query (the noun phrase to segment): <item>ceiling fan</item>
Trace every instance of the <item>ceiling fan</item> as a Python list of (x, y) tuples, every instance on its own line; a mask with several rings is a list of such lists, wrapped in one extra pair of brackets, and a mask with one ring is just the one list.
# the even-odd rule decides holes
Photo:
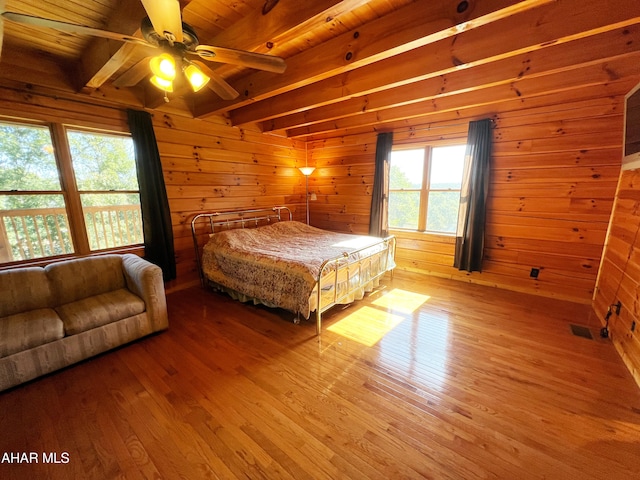
[(131, 86), (141, 79), (140, 68), (145, 67), (142, 76), (147, 76), (149, 67), (153, 75), (150, 82), (165, 93), (165, 100), (168, 101), (167, 92), (172, 92), (174, 83), (181, 71), (195, 93), (207, 85), (224, 99), (229, 100), (238, 97), (239, 93), (219, 75), (200, 60), (236, 65), (277, 73), (282, 73), (287, 68), (284, 59), (280, 57), (229, 48), (201, 45), (194, 29), (182, 21), (179, 0), (140, 0), (147, 14), (141, 23), (141, 31), (144, 39), (90, 27), (13, 12), (4, 11), (0, 14), (3, 19), (18, 23), (37, 27), (48, 28), (79, 35), (88, 35), (154, 47), (161, 50), (160, 54), (150, 59), (144, 59), (114, 83), (119, 86)]

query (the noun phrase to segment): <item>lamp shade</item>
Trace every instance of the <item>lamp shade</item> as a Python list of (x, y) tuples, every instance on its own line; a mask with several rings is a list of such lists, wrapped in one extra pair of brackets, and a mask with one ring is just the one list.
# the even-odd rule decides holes
[(154, 75), (150, 80), (151, 83), (158, 88), (166, 92), (173, 92), (173, 84), (171, 80), (167, 80), (161, 77)]
[(198, 92), (201, 89), (210, 81), (210, 77), (203, 73), (196, 65), (190, 64), (184, 70), (185, 75), (191, 86), (194, 92)]
[(162, 54), (152, 58), (150, 61), (150, 67), (155, 76), (165, 80), (170, 81), (174, 80), (176, 75), (175, 60), (170, 54), (166, 53), (162, 53)]
[(307, 167), (299, 167), (299, 169), (303, 175), (308, 176), (312, 174), (315, 169), (315, 167), (311, 167), (305, 166)]

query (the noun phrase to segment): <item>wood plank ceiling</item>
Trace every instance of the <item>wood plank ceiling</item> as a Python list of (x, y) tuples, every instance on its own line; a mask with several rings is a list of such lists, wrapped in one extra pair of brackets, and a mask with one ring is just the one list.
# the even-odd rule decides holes
[[(303, 139), (317, 139), (457, 118), (463, 109), (600, 85), (622, 77), (640, 74), (640, 3), (636, 0), (342, 0), (293, 1), (287, 0), (182, 0), (183, 20), (196, 30), (201, 44), (229, 47), (284, 56), (288, 70), (279, 74), (213, 63), (209, 65), (241, 94), (236, 100), (223, 100), (209, 88), (194, 94), (181, 89), (170, 95), (168, 104), (146, 76), (131, 88), (118, 87), (118, 80), (151, 53), (149, 48), (98, 38), (65, 34), (47, 29), (24, 26), (5, 20), (0, 65), (0, 87), (33, 92), (47, 91), (62, 96), (84, 96), (94, 102), (144, 107), (201, 118), (224, 114), (232, 125), (257, 125), (263, 132)], [(145, 14), (139, 0), (6, 0), (3, 9), (139, 36), (140, 20)]]

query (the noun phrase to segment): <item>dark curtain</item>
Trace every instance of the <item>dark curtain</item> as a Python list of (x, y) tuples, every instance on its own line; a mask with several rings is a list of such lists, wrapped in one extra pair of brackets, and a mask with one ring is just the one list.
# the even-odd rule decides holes
[(393, 132), (379, 133), (377, 137), (375, 163), (374, 185), (372, 194), (370, 218), (369, 235), (384, 237), (388, 235), (388, 200), (389, 178), (389, 159), (393, 143)]
[(127, 110), (128, 121), (134, 144), (137, 173), (139, 182), (141, 207), (144, 237), (145, 255), (146, 259), (162, 268), (164, 280), (168, 281), (176, 278), (176, 270), (173, 234), (169, 207), (159, 153), (153, 128), (151, 115), (146, 111)]
[(474, 271), (481, 271), (484, 246), (484, 237), (486, 206), (489, 185), (492, 130), (491, 118), (470, 122), (467, 143), (465, 168), (463, 174), (455, 251), (454, 264), (459, 270)]

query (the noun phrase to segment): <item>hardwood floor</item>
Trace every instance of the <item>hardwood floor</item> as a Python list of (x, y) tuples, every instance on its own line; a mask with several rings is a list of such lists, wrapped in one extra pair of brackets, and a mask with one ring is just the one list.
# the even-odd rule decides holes
[[(348, 308), (336, 308), (325, 316), (322, 338), (316, 338), (314, 321), (293, 325), (289, 313), (239, 304), (222, 295), (194, 288), (169, 295), (170, 330), (0, 394), (0, 455), (35, 452), (39, 463), (0, 463), (0, 479), (218, 478), (365, 479), (426, 478), (449, 479), (497, 478), (502, 479), (628, 479), (640, 477), (640, 390), (609, 342), (598, 337), (599, 322), (589, 307), (461, 283), (397, 272), (382, 288)], [(595, 338), (591, 340), (572, 335), (569, 324), (587, 325)], [(364, 318), (376, 327), (369, 332), (357, 325)], [(374, 336), (395, 325), (381, 340), (371, 346)], [(43, 463), (43, 451), (52, 459), (67, 463)], [(357, 335), (359, 342), (344, 335)]]

